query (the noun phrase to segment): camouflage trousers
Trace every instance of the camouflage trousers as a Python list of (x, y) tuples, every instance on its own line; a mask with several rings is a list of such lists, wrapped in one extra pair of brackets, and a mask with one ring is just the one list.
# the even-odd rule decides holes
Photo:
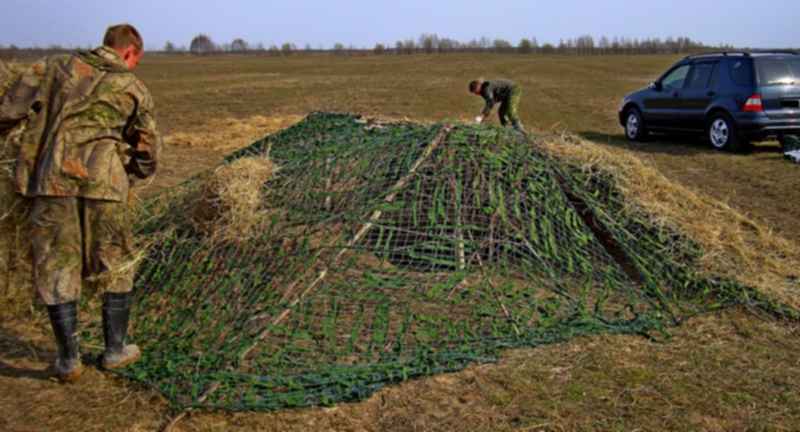
[(94, 283), (100, 292), (125, 293), (132, 291), (134, 270), (130, 213), (127, 203), (85, 199), (77, 197), (35, 197), (31, 212), (31, 235), (33, 262), (33, 279), (35, 288), (45, 304), (56, 305), (79, 300), (83, 281)]
[(498, 110), (498, 114), (500, 122), (503, 126), (507, 126), (509, 122), (516, 127), (521, 124), (519, 117), (519, 106), (522, 95), (522, 90), (519, 86), (515, 86), (512, 90), (507, 100), (502, 102)]

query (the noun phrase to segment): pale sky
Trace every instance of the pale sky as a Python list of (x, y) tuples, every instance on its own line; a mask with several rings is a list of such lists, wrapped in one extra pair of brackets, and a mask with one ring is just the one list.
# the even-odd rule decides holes
[(483, 36), (506, 39), (515, 44), (523, 37), (536, 37), (541, 43), (588, 34), (593, 36), (650, 37), (686, 36), (708, 44), (727, 43), (742, 47), (800, 47), (800, 0), (667, 0), (656, 2), (625, 0), (545, 0), (402, 0), (389, 2), (373, 0), (293, 0), (282, 2), (251, 0), (206, 1), (198, 0), (82, 0), (78, 1), (34, 0), (0, 0), (0, 44), (24, 46), (86, 46), (98, 44), (106, 27), (112, 23), (129, 22), (140, 28), (148, 48), (161, 48), (168, 39), (178, 46), (188, 45), (192, 37), (201, 32), (209, 34), (216, 43), (228, 43), (238, 36), (251, 43), (278, 44), (290, 41), (301, 47), (308, 43), (315, 47), (329, 47), (336, 43), (371, 48), (377, 42), (393, 45), (399, 39), (417, 38), (421, 33), (433, 33), (463, 41)]

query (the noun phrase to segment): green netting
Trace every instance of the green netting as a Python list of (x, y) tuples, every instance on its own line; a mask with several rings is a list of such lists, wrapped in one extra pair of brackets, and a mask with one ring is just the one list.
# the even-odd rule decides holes
[(580, 170), (545, 155), (535, 141), (510, 130), (482, 126), (367, 123), (356, 116), (318, 113), (229, 157), (227, 161), (268, 153), (281, 169), (263, 188), (264, 220), (253, 238), (224, 242), (206, 237), (190, 224), (190, 209), (201, 181), (195, 180), (147, 205), (137, 235), (154, 242), (137, 274), (134, 337), (144, 350), (143, 360), (124, 373), (131, 378), (156, 387), (178, 407), (260, 410), (326, 404), (363, 398), (388, 383), (464, 368), (468, 363), (494, 361), (502, 349), (547, 344), (598, 333), (657, 335), (689, 316), (746, 301), (752, 302), (752, 292), (733, 283), (697, 277), (692, 267), (701, 250), (684, 236), (652, 222), (652, 218), (626, 203), (609, 174)]

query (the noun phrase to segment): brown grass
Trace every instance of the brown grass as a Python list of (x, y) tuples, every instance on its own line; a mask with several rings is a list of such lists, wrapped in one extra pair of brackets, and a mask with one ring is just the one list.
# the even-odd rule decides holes
[(700, 263), (702, 271), (710, 275), (718, 275), (733, 278), (795, 308), (800, 307), (800, 247), (795, 243), (782, 238), (765, 226), (749, 218), (725, 203), (689, 189), (678, 182), (671, 181), (650, 165), (620, 149), (598, 145), (571, 135), (560, 135), (545, 139), (542, 144), (548, 151), (558, 157), (578, 164), (587, 169), (598, 168), (615, 176), (626, 197), (630, 198), (629, 205), (642, 208), (655, 217), (656, 222), (675, 228), (700, 244), (705, 251)]
[(258, 231), (256, 227), (266, 219), (264, 207), (264, 186), (277, 168), (267, 157), (247, 157), (221, 166), (210, 174), (199, 190), (200, 196), (194, 202), (192, 217), (195, 227), (209, 236), (225, 241), (239, 241), (249, 238)]
[[(796, 390), (800, 383), (800, 370), (795, 353), (800, 349), (799, 328), (776, 322), (760, 320), (739, 309), (694, 319), (674, 331), (674, 338), (663, 344), (634, 336), (601, 336), (574, 339), (568, 343), (507, 352), (497, 364), (476, 365), (458, 373), (410, 381), (381, 390), (366, 401), (329, 408), (314, 408), (267, 413), (194, 413), (177, 426), (176, 432), (215, 431), (458, 431), (690, 431), (796, 430), (800, 417), (800, 396)], [(46, 369), (54, 354), (49, 334), (43, 323), (37, 326), (0, 324), (0, 407), (8, 416), (0, 416), (0, 430), (157, 431), (171, 415), (164, 400), (152, 391), (140, 388), (89, 367), (84, 380), (74, 385), (61, 385), (49, 378)]]
[[(500, 364), (474, 367), (460, 373), (409, 382), (388, 388), (363, 403), (265, 414), (197, 414), (178, 426), (182, 431), (277, 430), (439, 431), (452, 430), (522, 431), (697, 430), (795, 430), (800, 423), (798, 329), (785, 323), (764, 321), (738, 310), (694, 319), (674, 331), (674, 337), (663, 344), (636, 337), (603, 336), (577, 339), (568, 343), (509, 353)], [(759, 147), (757, 153), (739, 156), (711, 151), (704, 144), (669, 138), (643, 144), (626, 144), (614, 114), (621, 95), (647, 84), (677, 59), (671, 56), (605, 57), (536, 57), (489, 55), (350, 57), (320, 59), (301, 55), (281, 58), (147, 56), (138, 72), (155, 95), (161, 129), (199, 136), (215, 134), (208, 142), (224, 142), (227, 131), (212, 129), (231, 117), (247, 123), (255, 116), (289, 113), (285, 127), (312, 110), (354, 111), (425, 120), (475, 117), (481, 102), (465, 94), (464, 83), (475, 76), (504, 76), (522, 81), (527, 95), (522, 104), (522, 121), (533, 129), (568, 128), (616, 152), (633, 154), (686, 187), (731, 203), (737, 211), (770, 224), (787, 237), (800, 242), (797, 169), (769, 146)], [(35, 328), (15, 329), (3, 321), (0, 336), (0, 407), (0, 430), (106, 430), (131, 431), (156, 430), (169, 413), (165, 403), (151, 392), (129, 387), (127, 383), (92, 369), (78, 386), (64, 386), (47, 379), (44, 370), (53, 357), (51, 335), (43, 322)], [(141, 193), (154, 194), (218, 165), (225, 152), (177, 143), (168, 139), (158, 178)], [(243, 146), (271, 131), (254, 131), (253, 138), (241, 138)]]
[(222, 151), (243, 148), (271, 132), (276, 131), (301, 120), (302, 116), (276, 116), (270, 117), (259, 115), (241, 119), (233, 118), (212, 118), (202, 124), (196, 126), (187, 131), (176, 132), (166, 136), (164, 140), (166, 145), (183, 150), (197, 148), (212, 149)]

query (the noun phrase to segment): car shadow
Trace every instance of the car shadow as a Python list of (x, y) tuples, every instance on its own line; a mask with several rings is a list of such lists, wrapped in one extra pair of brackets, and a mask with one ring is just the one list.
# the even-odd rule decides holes
[[(733, 155), (736, 153), (726, 153), (712, 148), (710, 144), (701, 137), (686, 135), (654, 135), (644, 142), (632, 142), (627, 139), (624, 134), (611, 134), (594, 131), (582, 131), (577, 134), (588, 141), (604, 143), (636, 152), (650, 154), (664, 154), (682, 156), (691, 156), (717, 154), (726, 154)], [(737, 154), (781, 153), (781, 146), (775, 145), (758, 143), (747, 150)]]

